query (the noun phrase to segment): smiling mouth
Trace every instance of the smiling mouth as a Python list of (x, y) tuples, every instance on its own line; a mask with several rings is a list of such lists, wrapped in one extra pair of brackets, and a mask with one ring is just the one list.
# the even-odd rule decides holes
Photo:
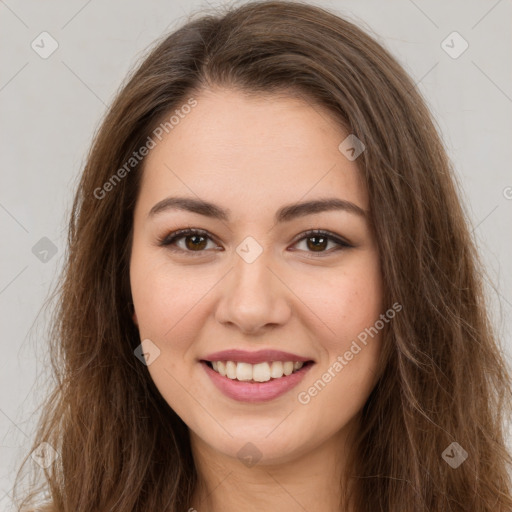
[(205, 364), (214, 371), (222, 376), (232, 380), (252, 383), (258, 383), (267, 382), (283, 378), (300, 371), (304, 368), (313, 365), (313, 361), (302, 362), (296, 361), (275, 361), (252, 364), (243, 362), (227, 361), (210, 361), (202, 360), (201, 363)]

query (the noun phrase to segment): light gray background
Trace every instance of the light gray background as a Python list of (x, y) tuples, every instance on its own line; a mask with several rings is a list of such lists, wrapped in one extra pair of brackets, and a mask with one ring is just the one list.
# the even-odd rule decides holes
[[(0, 52), (3, 64), (0, 79), (0, 107), (3, 130), (1, 145), (0, 221), (2, 232), (0, 283), (1, 338), (0, 391), (0, 511), (9, 509), (13, 477), (21, 457), (27, 451), (37, 416), (34, 412), (44, 394), (43, 377), (49, 368), (45, 362), (44, 315), (33, 323), (62, 265), (65, 248), (65, 230), (74, 187), (93, 134), (127, 72), (155, 39), (179, 26), (191, 12), (220, 2), (168, 1), (75, 0), (71, 1), (0, 0)], [(512, 71), (511, 40), (512, 2), (508, 0), (490, 1), (334, 0), (315, 2), (346, 16), (374, 34), (398, 59), (415, 80), (435, 116), (463, 187), (462, 191), (487, 270), (496, 289), (488, 288), (494, 315), (508, 358), (512, 353), (511, 330), (512, 239), (510, 235), (512, 215)], [(43, 30), (49, 32), (60, 46), (48, 59), (42, 59), (30, 46)], [(470, 46), (457, 60), (450, 57), (440, 45), (451, 32), (458, 31)], [(56, 245), (58, 253), (45, 263), (32, 254), (32, 247), (44, 236)]]

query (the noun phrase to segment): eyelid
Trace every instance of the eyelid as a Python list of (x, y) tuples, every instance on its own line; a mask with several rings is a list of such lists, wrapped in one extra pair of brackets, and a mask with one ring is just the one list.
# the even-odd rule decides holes
[[(207, 250), (194, 251), (186, 250), (172, 246), (174, 241), (184, 238), (188, 236), (199, 235), (218, 243), (217, 238), (204, 229), (188, 227), (188, 228), (180, 229), (172, 232), (158, 239), (157, 243), (160, 246), (166, 247), (173, 251), (184, 253), (188, 255), (197, 256), (202, 255)], [(322, 236), (335, 243), (338, 247), (334, 250), (314, 252), (316, 251), (302, 251), (307, 253), (312, 257), (322, 257), (322, 255), (328, 255), (343, 249), (353, 248), (355, 246), (339, 235), (324, 229), (309, 229), (297, 235), (292, 242), (292, 245), (296, 245), (299, 242), (314, 236)]]
[(349, 241), (345, 239), (341, 236), (328, 230), (324, 229), (311, 229), (303, 232), (296, 236), (292, 242), (294, 244), (307, 238), (315, 236), (323, 236), (336, 243), (342, 246), (347, 247), (354, 247)]
[(157, 242), (158, 246), (165, 247), (175, 252), (179, 252), (194, 256), (200, 255), (206, 252), (205, 250), (197, 251), (189, 251), (178, 248), (172, 246), (174, 241), (184, 238), (188, 236), (199, 235), (218, 243), (216, 237), (212, 235), (207, 231), (203, 229), (190, 227), (188, 228), (180, 229), (171, 232), (158, 239)]

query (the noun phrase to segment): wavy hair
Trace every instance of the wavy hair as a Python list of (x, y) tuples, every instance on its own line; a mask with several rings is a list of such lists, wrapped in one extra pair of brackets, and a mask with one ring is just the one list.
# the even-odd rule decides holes
[[(263, 1), (190, 17), (183, 26), (158, 40), (127, 78), (96, 133), (81, 175), (71, 211), (65, 267), (55, 290), (56, 301), (49, 342), (55, 384), (46, 398), (31, 451), (45, 441), (60, 455), (44, 472), (48, 502), (46, 510), (54, 512), (143, 512), (187, 510), (198, 481), (186, 426), (161, 396), (146, 369), (133, 354), (141, 339), (132, 319), (129, 267), (134, 210), (144, 158), (112, 185), (109, 194), (97, 193), (146, 141), (159, 122), (199, 91), (218, 85), (257, 95), (292, 94), (328, 109), (339, 125), (362, 140), (367, 148), (356, 161), (369, 195), (371, 220), (379, 249), (385, 303), (399, 302), (404, 307), (384, 336), (380, 377), (363, 408), (361, 427), (353, 447), (346, 477), (356, 484), (342, 498), (357, 512), (395, 511), (434, 512), (511, 512), (510, 454), (504, 429), (511, 412), (511, 375), (489, 317), (480, 263), (452, 167), (432, 116), (410, 77), (382, 45), (355, 24), (322, 8), (299, 2)], [(448, 465), (441, 454), (456, 441), (469, 455), (456, 470)], [(35, 509), (35, 488), (21, 502), (21, 510)], [(21, 472), (31, 457), (27, 454), (15, 479), (21, 487)]]

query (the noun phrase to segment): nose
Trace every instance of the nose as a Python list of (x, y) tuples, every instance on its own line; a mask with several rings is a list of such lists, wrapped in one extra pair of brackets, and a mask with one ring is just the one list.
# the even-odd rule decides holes
[(242, 332), (250, 334), (266, 333), (270, 329), (286, 323), (291, 315), (291, 292), (277, 273), (271, 269), (267, 249), (254, 261), (249, 263), (237, 254), (234, 257), (234, 267), (225, 278), (215, 315), (218, 322), (231, 327), (235, 326)]

